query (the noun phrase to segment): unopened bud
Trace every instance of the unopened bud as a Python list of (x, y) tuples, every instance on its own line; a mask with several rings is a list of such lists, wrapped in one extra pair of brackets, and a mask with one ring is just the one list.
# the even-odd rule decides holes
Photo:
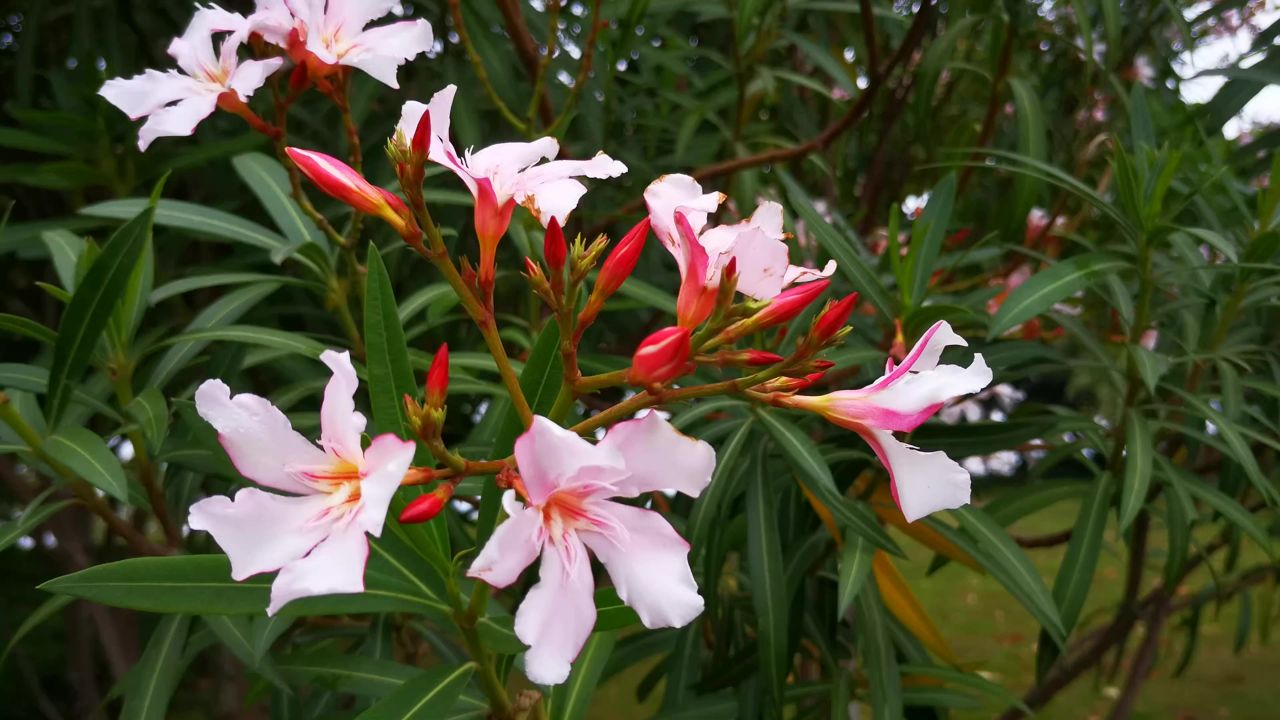
[(801, 378), (784, 377), (775, 379), (755, 387), (754, 390), (764, 393), (793, 393), (808, 388), (824, 376), (825, 372), (813, 372)]
[(481, 287), (487, 290), (492, 288), (496, 273), (496, 252), (499, 242), (508, 229), (515, 204), (515, 198), (508, 198), (500, 203), (490, 180), (483, 178), (476, 180), (476, 196), (474, 210), (475, 231), (480, 245), (478, 279)]
[(433, 358), (427, 376), (426, 384), (425, 407), (432, 409), (438, 409), (444, 406), (449, 383), (449, 356), (447, 342), (441, 346)]
[(378, 217), (388, 223), (405, 239), (420, 239), (421, 233), (409, 209), (399, 197), (372, 184), (347, 164), (327, 154), (290, 147), (285, 150), (289, 157), (303, 174), (325, 193), (351, 206), (357, 211)]
[(821, 345), (833, 339), (838, 332), (844, 328), (858, 300), (858, 293), (854, 292), (842, 299), (828, 305), (814, 323), (811, 333), (812, 340), (816, 345)]
[(524, 259), (525, 269), (525, 276), (533, 291), (554, 309), (557, 305), (556, 296), (547, 278), (539, 264), (531, 258), (527, 257)]
[(430, 146), (432, 125), (429, 110), (422, 113), (411, 140), (411, 149), (413, 153), (425, 159), (428, 154)]
[(745, 350), (722, 350), (710, 358), (711, 361), (720, 366), (749, 367), (759, 367), (773, 365), (784, 360), (783, 356), (771, 352), (753, 349)]
[(717, 343), (730, 342), (746, 335), (784, 323), (793, 319), (826, 290), (831, 281), (823, 279), (817, 281), (801, 284), (783, 291), (755, 314), (730, 326), (715, 339)]
[(634, 385), (643, 387), (663, 385), (685, 374), (691, 350), (690, 344), (691, 336), (689, 329), (676, 326), (657, 331), (641, 342), (634, 355), (628, 377), (628, 382)]
[(431, 520), (441, 512), (452, 497), (455, 485), (450, 483), (441, 486), (412, 500), (400, 513), (398, 521), (402, 524), (413, 524), (425, 522)]
[(547, 224), (544, 239), (544, 258), (553, 276), (557, 277), (561, 276), (567, 259), (568, 249), (564, 234), (560, 224), (553, 216)]
[(634, 270), (646, 242), (650, 227), (650, 219), (646, 216), (623, 237), (604, 262), (593, 289), (593, 293), (608, 297), (618, 290)]
[(421, 434), (423, 423), (423, 407), (410, 394), (403, 394), (403, 403), (406, 418), (414, 435), (417, 436)]

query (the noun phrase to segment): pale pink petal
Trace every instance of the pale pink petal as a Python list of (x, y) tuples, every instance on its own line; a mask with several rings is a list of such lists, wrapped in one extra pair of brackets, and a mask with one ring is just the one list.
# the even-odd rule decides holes
[(261, 485), (298, 494), (313, 494), (315, 489), (295, 479), (290, 467), (324, 467), (332, 464), (332, 458), (293, 429), (288, 418), (265, 398), (243, 392), (232, 397), (228, 386), (219, 380), (206, 380), (195, 392), (195, 402), (198, 413), (217, 430), (221, 443), (238, 471), (245, 477)]
[(922, 372), (936, 368), (942, 352), (949, 346), (967, 346), (967, 342), (960, 336), (954, 332), (947, 321), (938, 321), (919, 339), (903, 361), (866, 389), (877, 390), (899, 380), (910, 372)]
[(140, 150), (144, 150), (158, 137), (183, 137), (192, 135), (200, 122), (214, 112), (217, 102), (217, 93), (210, 93), (184, 99), (175, 104), (156, 111), (150, 114), (146, 123), (140, 128), (138, 145)]
[(311, 32), (322, 33), (326, 30), (325, 24), (326, 0), (284, 0), (284, 4), (297, 20)]
[(756, 209), (747, 221), (752, 226), (760, 229), (768, 237), (780, 240), (785, 239), (783, 206), (779, 203), (767, 200), (759, 203)]
[(425, 20), (419, 20), (400, 22), (371, 29), (360, 34), (352, 48), (345, 53), (340, 60), (340, 64), (356, 67), (377, 80), (393, 88), (398, 88), (397, 69), (406, 61), (430, 49), (434, 40), (431, 25)]
[(655, 234), (678, 261), (682, 255), (680, 249), (681, 241), (674, 217), (677, 211), (684, 213), (695, 233), (699, 233), (706, 224), (709, 214), (714, 213), (726, 197), (720, 192), (703, 193), (700, 184), (690, 176), (681, 174), (668, 174), (660, 177), (651, 183), (643, 193)]
[(331, 369), (333, 374), (326, 387), (320, 415), (321, 433), (321, 445), (337, 456), (359, 467), (362, 458), (361, 437), (367, 422), (365, 416), (355, 410), (354, 398), (359, 382), (348, 352), (338, 352), (326, 349), (319, 358)]
[(672, 489), (696, 498), (709, 483), (716, 464), (715, 451), (709, 444), (681, 433), (657, 412), (650, 411), (642, 417), (618, 423), (609, 429), (599, 446), (616, 451), (622, 457), (630, 476), (615, 484), (617, 497), (634, 497), (647, 492)]
[(708, 253), (725, 258), (716, 263), (722, 268), (727, 262), (728, 257), (735, 258), (738, 277), (737, 290), (755, 299), (768, 300), (781, 293), (785, 286), (785, 274), (789, 266), (787, 245), (780, 240), (768, 237), (763, 231), (752, 226), (740, 224), (733, 226), (721, 226), (709, 229), (702, 235), (701, 240)]
[(257, 0), (255, 6), (255, 12), (247, 18), (248, 31), (258, 33), (266, 40), (271, 43), (282, 47), (286, 45), (288, 36), (294, 25), (294, 18), (283, 0)]
[(428, 157), (431, 161), (448, 167), (465, 183), (473, 196), (477, 195), (478, 190), (475, 176), (464, 166), (449, 137), (451, 122), (451, 110), (457, 87), (451, 84), (434, 94), (428, 104), (413, 101), (407, 102), (402, 108), (401, 118), (397, 126), (398, 131), (404, 134), (405, 140), (411, 140), (424, 112), (429, 111), (431, 116), (431, 134)]
[(622, 457), (614, 450), (592, 444), (576, 434), (541, 416), (535, 416), (531, 427), (515, 441), (515, 455), (522, 480), (531, 504), (540, 506), (555, 489), (597, 480), (602, 483), (612, 483), (627, 474)]
[(204, 89), (198, 81), (172, 70), (162, 72), (152, 69), (130, 78), (115, 78), (105, 82), (98, 94), (131, 118), (135, 120), (152, 113), (171, 103), (203, 93)]
[(266, 81), (268, 77), (281, 67), (284, 61), (281, 57), (260, 61), (252, 60), (241, 63), (228, 79), (227, 84), (229, 88), (235, 91), (241, 100), (247, 101)]
[(521, 174), (517, 192), (535, 193), (540, 185), (553, 181), (576, 177), (586, 177), (596, 179), (605, 179), (617, 177), (627, 172), (627, 166), (602, 152), (598, 152), (595, 156), (588, 160), (554, 160), (528, 169)]
[(520, 142), (498, 143), (467, 154), (462, 163), (472, 175), (478, 178), (487, 178), (492, 182), (499, 206), (513, 197), (519, 186), (519, 177), (521, 172), (540, 161), (554, 158), (559, 151), (558, 141), (550, 136), (530, 142)]
[(910, 432), (930, 417), (949, 399), (977, 392), (988, 386), (993, 376), (982, 355), (977, 353), (968, 368), (955, 365), (940, 365), (930, 370), (908, 374), (877, 391), (865, 394), (858, 401), (867, 407), (857, 413), (867, 419), (869, 425), (895, 431)]
[(688, 562), (689, 545), (659, 513), (616, 503), (599, 503), (608, 506), (607, 513), (624, 531), (605, 534), (581, 530), (579, 536), (606, 568), (621, 599), (636, 612), (647, 628), (681, 627), (691, 622), (702, 612), (704, 605)]
[(566, 551), (578, 561), (566, 566), (561, 553), (550, 544), (544, 548), (539, 573), (539, 581), (528, 593), (516, 612), (514, 629), (517, 637), (529, 647), (524, 656), (524, 670), (529, 680), (536, 684), (551, 685), (562, 683), (568, 676), (571, 664), (583, 647), (595, 623), (594, 584), (586, 552), (577, 538), (570, 536), (566, 541), (574, 546)]
[(364, 453), (364, 467), (360, 485), (361, 501), (357, 521), (365, 531), (377, 537), (381, 535), (389, 505), (413, 460), (416, 448), (415, 442), (403, 440), (390, 433), (375, 436)]
[(330, 0), (327, 4), (326, 19), (327, 26), (331, 28), (342, 28), (345, 32), (354, 34), (374, 20), (384, 17), (399, 5), (399, 0)]
[(829, 260), (824, 267), (820, 270), (800, 266), (790, 265), (785, 273), (783, 282), (784, 286), (789, 286), (793, 284), (800, 283), (809, 282), (829, 277), (833, 275), (837, 268), (837, 264), (835, 260)]
[(168, 49), (168, 53), (187, 74), (196, 78), (202, 78), (220, 67), (220, 59), (214, 54), (213, 37), (215, 33), (232, 33), (245, 30), (248, 26), (247, 19), (240, 14), (227, 11), (216, 6), (198, 7), (183, 35), (173, 40)]
[(525, 194), (517, 193), (516, 201), (528, 209), (544, 227), (554, 218), (562, 225), (566, 222), (567, 217), (577, 206), (581, 198), (587, 191), (586, 186), (574, 179), (552, 180), (542, 184), (533, 192)]
[(871, 446), (882, 464), (889, 470), (894, 497), (907, 521), (912, 522), (940, 510), (958, 508), (970, 502), (970, 475), (965, 469), (942, 452), (922, 452), (895, 439), (890, 432), (874, 428), (866, 428), (859, 432)]
[(241, 581), (253, 575), (277, 570), (286, 564), (301, 558), (329, 534), (330, 524), (318, 520), (329, 507), (329, 498), (323, 495), (298, 497), (272, 494), (253, 488), (243, 488), (236, 493), (234, 500), (225, 496), (209, 497), (191, 505), (188, 523), (192, 529), (208, 531), (230, 559), (233, 579)]
[(273, 582), (267, 614), (272, 616), (288, 603), (296, 599), (321, 595), (359, 593), (364, 591), (364, 574), (369, 550), (368, 541), (362, 529), (356, 524), (350, 523), (334, 532), (313, 548), (309, 554), (284, 566)]
[(504, 588), (515, 582), (519, 576), (537, 557), (542, 550), (545, 539), (541, 512), (538, 508), (521, 506), (515, 500), (515, 491), (507, 491), (503, 499), (509, 517), (497, 526), (483, 548), (473, 561), (467, 573), (468, 577), (478, 579), (496, 588)]

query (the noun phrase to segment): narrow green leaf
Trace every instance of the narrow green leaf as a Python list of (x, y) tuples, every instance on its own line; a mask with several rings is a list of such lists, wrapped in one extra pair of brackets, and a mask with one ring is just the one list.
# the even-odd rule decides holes
[(83, 237), (64, 229), (54, 229), (40, 233), (40, 238), (47, 249), (61, 286), (69, 292), (74, 291), (76, 283), (76, 270), (77, 264), (86, 247), (86, 242)]
[(1067, 549), (1054, 583), (1053, 593), (1065, 632), (1069, 634), (1075, 626), (1094, 581), (1113, 490), (1113, 481), (1109, 473), (1104, 473), (1094, 482), (1094, 492), (1080, 507)]
[(864, 257), (862, 248), (858, 247), (855, 239), (843, 236), (814, 209), (812, 200), (797, 182), (786, 171), (779, 171), (779, 176), (791, 202), (791, 206), (804, 221), (808, 229), (827, 252), (837, 261), (840, 272), (846, 276), (854, 287), (874, 305), (886, 319), (896, 317), (892, 297), (869, 260)]
[[(13, 363), (0, 363), (0, 386), (40, 394), (46, 393), (48, 386), (48, 371), (42, 367)], [(123, 421), (122, 417), (110, 406), (79, 388), (72, 390), (72, 402), (92, 409), (96, 412), (117, 421)]]
[(56, 343), (57, 333), (41, 324), (27, 318), (6, 313), (0, 313), (0, 330), (33, 339), (39, 342), (51, 345)]
[[(262, 226), (229, 213), (193, 203), (175, 200), (160, 200), (155, 207), (155, 224), (189, 231), (201, 236), (233, 241), (274, 252), (285, 252), (289, 245), (284, 238)], [(130, 198), (102, 202), (82, 208), (80, 212), (88, 216), (115, 219), (125, 219), (132, 218), (145, 210), (151, 202), (146, 198)]]
[(405, 339), (389, 274), (376, 246), (371, 243), (366, 261), (368, 266), (364, 321), (370, 399), (376, 428), (382, 432), (392, 432), (407, 440), (412, 434), (404, 414), (403, 397), (407, 394), (414, 398), (417, 394)]
[(910, 286), (904, 289), (904, 306), (913, 308), (923, 303), (930, 280), (936, 268), (937, 259), (940, 253), (952, 212), (955, 197), (956, 181), (954, 174), (948, 174), (933, 189), (923, 213), (913, 225), (907, 261)]
[(245, 286), (228, 293), (201, 310), (178, 336), (168, 340), (169, 347), (152, 368), (148, 377), (148, 385), (161, 389), (187, 364), (205, 348), (210, 340), (187, 337), (191, 334), (225, 326), (235, 322), (251, 309), (280, 287), (280, 282), (271, 281)]
[(454, 668), (446, 667), (433, 668), (402, 684), (383, 699), (358, 716), (358, 720), (436, 720), (443, 717), (454, 705), (473, 674), (475, 666), (472, 662)]
[(838, 587), (837, 618), (843, 618), (851, 607), (858, 593), (865, 584), (870, 572), (875, 549), (868, 541), (851, 531), (846, 531), (838, 569)]
[(965, 506), (952, 511), (966, 534), (973, 538), (980, 552), (976, 559), (1032, 614), (1060, 647), (1065, 640), (1066, 634), (1053, 597), (1035, 568), (1025, 554), (999, 525), (994, 522), (985, 512), (972, 506)]
[(864, 670), (868, 678), (872, 716), (877, 720), (900, 720), (904, 717), (900, 672), (889, 629), (890, 619), (885, 613), (879, 593), (874, 583), (868, 583), (855, 598), (857, 641), (862, 657)]
[(616, 645), (617, 631), (597, 632), (592, 634), (574, 662), (571, 673), (567, 681), (553, 689), (548, 702), (547, 715), (551, 720), (583, 720), (599, 684), (606, 664)]
[(302, 655), (288, 655), (277, 659), (277, 667), (290, 682), (310, 684), (346, 693), (370, 697), (381, 698), (389, 696), (405, 684), (422, 675), (422, 671), (416, 667), (354, 654), (339, 654), (318, 653)]
[(1185, 402), (1187, 406), (1216, 427), (1217, 431), (1229, 450), (1229, 456), (1243, 468), (1247, 477), (1262, 496), (1269, 502), (1274, 503), (1280, 500), (1280, 494), (1272, 484), (1262, 470), (1252, 449), (1243, 436), (1235, 423), (1216, 410), (1201, 397), (1178, 388), (1172, 388)]
[(180, 661), (190, 625), (190, 618), (183, 615), (170, 615), (162, 618), (154, 630), (140, 661), (129, 676), (121, 720), (164, 720), (173, 693), (176, 689), (184, 666)]
[(149, 299), (150, 305), (155, 305), (166, 300), (195, 290), (233, 285), (268, 282), (291, 285), (302, 285), (306, 281), (277, 274), (245, 272), (226, 272), (224, 273), (208, 273), (181, 278), (162, 285), (151, 292)]
[(1171, 362), (1167, 356), (1155, 352), (1136, 344), (1131, 344), (1127, 346), (1132, 361), (1149, 392), (1155, 393), (1160, 379), (1169, 369)]
[(49, 391), (46, 401), (46, 414), (50, 427), (56, 427), (71, 398), (74, 387), (87, 367), (92, 351), (125, 291), (148, 237), (153, 211), (146, 209), (115, 232), (74, 293), (60, 323), (49, 376)]
[(1161, 455), (1158, 459), (1168, 477), (1175, 481), (1182, 490), (1205, 503), (1237, 527), (1271, 557), (1275, 557), (1272, 540), (1266, 529), (1259, 523), (1257, 518), (1226, 493), (1183, 469), (1175, 466)]
[(153, 452), (159, 452), (166, 436), (169, 424), (169, 413), (168, 406), (163, 394), (154, 387), (147, 387), (134, 398), (124, 410), (138, 424)]
[(3, 669), (6, 660), (13, 649), (33, 630), (60, 612), (76, 598), (68, 596), (54, 596), (47, 599), (28, 615), (13, 633), (0, 656), (0, 669)]
[(1126, 414), (1126, 438), (1124, 484), (1120, 503), (1119, 530), (1123, 534), (1145, 504), (1150, 483), (1154, 450), (1154, 438), (1146, 422), (1138, 412), (1131, 410)]
[(1037, 316), (1050, 308), (1056, 303), (1088, 287), (1102, 275), (1126, 267), (1127, 263), (1118, 257), (1103, 253), (1091, 253), (1074, 257), (1059, 262), (1047, 269), (1034, 275), (1012, 291), (992, 320), (988, 335), (991, 339)]
[(709, 535), (723, 522), (722, 513), (736, 488), (735, 480), (741, 468), (745, 447), (755, 425), (751, 420), (743, 421), (727, 442), (722, 445), (717, 452), (716, 463), (711, 482), (695, 503), (689, 522), (689, 536), (692, 552), (699, 553)]
[(128, 502), (128, 484), (120, 462), (101, 437), (83, 427), (65, 427), (47, 439), (44, 446), (46, 452), (69, 467), (83, 479), (102, 491), (123, 502)]
[(252, 670), (274, 685), (287, 690), (287, 685), (271, 659), (258, 654), (255, 647), (252, 622), (248, 617), (225, 615), (206, 615), (201, 618), (204, 623), (218, 638), (227, 649), (248, 668)]
[(327, 249), (328, 245), (323, 235), (292, 198), (288, 173), (277, 160), (262, 153), (252, 152), (239, 155), (232, 159), (232, 166), (257, 197), (276, 225), (288, 240), (288, 245), (272, 252), (271, 260), (278, 264), (299, 247), (309, 242)]
[(74, 502), (70, 500), (63, 500), (46, 505), (41, 503), (37, 500), (28, 506), (18, 518), (0, 524), (0, 551), (5, 550), (22, 536), (26, 535), (60, 510)]
[(763, 450), (755, 459), (752, 478), (747, 487), (748, 556), (752, 590), (751, 595), (756, 617), (756, 631), (760, 671), (768, 703), (776, 711), (770, 716), (780, 716), (785, 680), (791, 669), (787, 651), (788, 614), (784, 564), (776, 514), (776, 493), (770, 485), (771, 477)]

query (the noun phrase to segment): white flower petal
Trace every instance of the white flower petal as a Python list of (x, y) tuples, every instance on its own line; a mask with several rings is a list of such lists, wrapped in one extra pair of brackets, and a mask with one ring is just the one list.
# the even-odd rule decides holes
[(326, 539), (314, 547), (308, 555), (284, 566), (273, 583), (267, 614), (274, 615), (286, 604), (296, 599), (313, 596), (364, 592), (364, 573), (369, 551), (368, 541), (359, 525), (351, 523), (329, 535)]
[(591, 481), (594, 474), (604, 482), (612, 482), (626, 472), (623, 458), (610, 448), (593, 445), (581, 437), (542, 416), (535, 416), (531, 427), (515, 441), (515, 455), (522, 480), (530, 502), (535, 505), (541, 505), (553, 491), (573, 481)]
[(689, 546), (661, 515), (652, 511), (614, 503), (598, 503), (593, 509), (606, 513), (626, 531), (608, 536), (593, 532), (580, 532), (579, 536), (605, 566), (621, 599), (635, 610), (647, 628), (681, 627), (691, 622), (702, 612), (704, 605), (688, 563)]
[(677, 211), (684, 213), (696, 235), (702, 231), (710, 214), (715, 212), (725, 196), (720, 192), (703, 193), (700, 184), (690, 176), (681, 174), (667, 174), (653, 181), (644, 192), (644, 197), (650, 216), (654, 233), (679, 262), (682, 258), (681, 239), (676, 227), (674, 216)]
[(859, 432), (871, 446), (883, 465), (889, 470), (894, 498), (907, 521), (912, 522), (940, 510), (958, 508), (970, 502), (971, 485), (969, 472), (941, 451), (923, 452), (899, 441), (889, 432), (875, 428), (868, 428)]
[(186, 98), (173, 105), (161, 109), (151, 113), (139, 132), (139, 149), (144, 150), (158, 137), (183, 137), (192, 135), (200, 122), (214, 112), (217, 102), (217, 94), (210, 93)]
[(360, 510), (357, 521), (365, 531), (377, 537), (381, 535), (390, 502), (413, 461), (416, 448), (415, 443), (401, 439), (389, 432), (375, 437), (364, 453), (364, 474), (360, 483)]
[[(496, 588), (504, 588), (515, 582), (523, 571), (537, 558), (543, 547), (544, 539), (541, 510), (532, 507), (510, 508), (508, 519), (497, 526), (484, 547), (472, 563), (467, 576), (480, 580)], [(507, 491), (504, 501), (508, 504), (514, 495), (514, 491)]]
[(550, 685), (562, 683), (568, 676), (571, 664), (583, 647), (595, 623), (594, 584), (586, 551), (579, 540), (571, 536), (567, 541), (573, 546), (568, 551), (578, 560), (567, 567), (559, 551), (548, 544), (542, 554), (539, 582), (530, 590), (516, 612), (514, 629), (517, 637), (529, 647), (524, 656), (525, 675), (535, 684)]
[(234, 500), (225, 496), (210, 497), (194, 503), (190, 509), (188, 523), (192, 529), (208, 531), (231, 561), (233, 579), (240, 581), (256, 574), (278, 570), (286, 564), (302, 557), (329, 534), (330, 524), (316, 521), (329, 506), (328, 497), (321, 495), (299, 497), (276, 495), (253, 488), (242, 488), (236, 494)]
[(374, 20), (384, 17), (399, 5), (399, 0), (328, 0), (325, 16), (326, 25), (330, 28), (341, 28), (353, 33), (358, 32)]
[(577, 206), (581, 198), (587, 191), (587, 187), (575, 179), (563, 179), (543, 183), (533, 192), (526, 194), (517, 194), (516, 200), (533, 214), (535, 218), (545, 227), (553, 217), (563, 226), (568, 216)]
[(715, 451), (709, 444), (681, 433), (657, 412), (650, 411), (642, 417), (618, 423), (610, 428), (599, 446), (616, 451), (623, 459), (630, 476), (616, 484), (616, 497), (634, 497), (646, 492), (673, 489), (695, 498), (710, 483), (716, 462)]
[(430, 49), (434, 40), (430, 22), (419, 20), (400, 22), (371, 29), (360, 34), (349, 51), (340, 59), (340, 64), (356, 67), (392, 88), (398, 88), (397, 71), (400, 66), (413, 57)]
[(325, 350), (319, 358), (331, 369), (333, 374), (326, 386), (320, 415), (321, 429), (321, 445), (337, 456), (358, 466), (362, 463), (361, 437), (367, 423), (365, 416), (355, 410), (354, 398), (359, 382), (348, 352), (344, 351)]
[(195, 392), (195, 402), (198, 413), (217, 430), (221, 442), (233, 464), (243, 476), (261, 485), (297, 494), (310, 494), (315, 491), (306, 484), (298, 482), (290, 472), (290, 467), (322, 467), (333, 463), (329, 456), (293, 429), (288, 418), (265, 398), (243, 392), (232, 397), (229, 388), (219, 380), (206, 380)]
[(229, 88), (235, 91), (241, 100), (247, 101), (266, 81), (268, 77), (279, 69), (284, 63), (284, 58), (274, 58), (265, 60), (252, 60), (241, 63), (228, 79), (227, 84)]
[(153, 113), (171, 103), (205, 93), (200, 83), (173, 70), (163, 72), (151, 69), (130, 78), (115, 78), (105, 82), (98, 94), (134, 120)]

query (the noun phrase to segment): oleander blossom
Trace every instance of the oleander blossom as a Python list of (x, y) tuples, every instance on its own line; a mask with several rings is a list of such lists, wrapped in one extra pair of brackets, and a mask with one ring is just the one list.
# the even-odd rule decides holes
[(355, 67), (392, 88), (398, 88), (398, 68), (410, 59), (430, 49), (434, 41), (432, 26), (424, 19), (408, 20), (365, 29), (370, 23), (391, 13), (399, 4), (398, 0), (257, 0), (255, 13), (249, 18), (250, 29), (268, 41), (285, 49), (293, 60), (307, 65), (313, 76), (324, 76), (343, 66)]
[(837, 391), (821, 396), (780, 396), (777, 404), (819, 413), (831, 422), (856, 432), (870, 445), (881, 462), (888, 469), (894, 498), (907, 520), (911, 522), (940, 510), (960, 507), (970, 501), (970, 475), (964, 468), (942, 452), (923, 452), (896, 439), (892, 432), (910, 432), (938, 412), (947, 400), (983, 390), (992, 381), (992, 373), (981, 354), (976, 354), (968, 367), (939, 364), (940, 355), (947, 346), (968, 344), (943, 320), (932, 326), (897, 366), (890, 357), (883, 376), (863, 389)]
[[(656, 179), (645, 189), (644, 196), (655, 234), (676, 260), (682, 279), (691, 282), (701, 281), (708, 288), (717, 288), (721, 274), (731, 259), (736, 260), (737, 290), (757, 300), (771, 299), (793, 284), (817, 280), (832, 275), (837, 267), (835, 261), (830, 261), (820, 270), (789, 264), (789, 251), (783, 226), (783, 207), (774, 201), (762, 201), (750, 217), (736, 224), (707, 227), (709, 215), (715, 212), (725, 196), (718, 192), (704, 193), (699, 183), (687, 174), (669, 174)], [(691, 272), (705, 276), (699, 278), (689, 278)], [(706, 256), (705, 263), (700, 258), (704, 252)]]
[(515, 454), (522, 481), (502, 498), (509, 518), (498, 526), (467, 574), (498, 588), (509, 587), (540, 554), (539, 582), (528, 593), (515, 614), (515, 633), (529, 647), (524, 662), (526, 675), (537, 684), (562, 683), (595, 624), (594, 584), (587, 549), (599, 559), (609, 574), (620, 598), (635, 610), (646, 628), (681, 627), (698, 617), (704, 606), (688, 563), (689, 546), (659, 513), (613, 501), (609, 498), (633, 498), (654, 490), (673, 489), (695, 498), (710, 481), (715, 463), (714, 451), (707, 443), (682, 435), (657, 413), (614, 425), (597, 445), (539, 415), (515, 444)]
[(481, 246), (480, 268), (491, 268), (497, 244), (506, 231), (515, 204), (523, 205), (545, 228), (553, 217), (562, 227), (588, 188), (577, 177), (604, 179), (620, 176), (628, 171), (626, 165), (601, 152), (587, 160), (553, 160), (559, 152), (558, 140), (550, 136), (527, 142), (500, 143), (459, 154), (450, 140), (450, 117), (457, 86), (448, 85), (434, 95), (428, 103), (412, 101), (405, 103), (396, 133), (412, 139), (424, 113), (429, 111), (431, 132), (427, 159), (451, 169), (464, 183), (475, 199), (475, 227)]
[[(241, 61), (237, 53), (249, 34), (245, 16), (212, 5), (198, 8), (184, 33), (172, 41), (168, 49), (181, 71), (149, 69), (134, 77), (109, 79), (97, 93), (134, 120), (148, 118), (139, 131), (138, 148), (145, 151), (157, 137), (192, 136), (196, 127), (220, 105), (236, 112), (248, 112), (243, 105), (285, 61), (279, 58)], [(215, 35), (224, 35), (220, 44), (215, 51)]]
[(192, 505), (188, 522), (192, 529), (209, 531), (231, 561), (231, 575), (237, 582), (257, 574), (280, 570), (272, 585), (267, 613), (272, 616), (291, 600), (317, 595), (363, 592), (368, 546), (366, 535), (380, 536), (391, 499), (412, 463), (415, 445), (392, 434), (377, 435), (364, 450), (360, 443), (367, 419), (354, 408), (353, 397), (359, 383), (348, 353), (328, 350), (319, 357), (334, 373), (325, 390), (321, 413), (321, 437), (318, 447), (293, 429), (287, 417), (266, 399), (246, 392), (232, 396), (227, 385), (218, 380), (207, 380), (196, 390), (195, 399), (198, 413), (217, 430), (219, 439), (237, 470), (248, 479), (279, 494), (251, 487), (238, 490), (233, 499), (222, 495), (204, 499)]

